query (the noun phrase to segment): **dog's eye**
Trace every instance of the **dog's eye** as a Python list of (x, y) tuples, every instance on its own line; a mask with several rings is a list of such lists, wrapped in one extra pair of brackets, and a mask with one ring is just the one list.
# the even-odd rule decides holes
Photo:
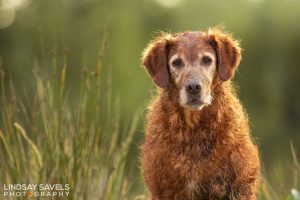
[(212, 59), (208, 56), (204, 56), (201, 61), (201, 64), (206, 65), (208, 65), (212, 63)]
[(184, 64), (182, 59), (178, 58), (173, 61), (172, 62), (172, 66), (176, 67), (177, 68), (185, 67), (184, 66)]

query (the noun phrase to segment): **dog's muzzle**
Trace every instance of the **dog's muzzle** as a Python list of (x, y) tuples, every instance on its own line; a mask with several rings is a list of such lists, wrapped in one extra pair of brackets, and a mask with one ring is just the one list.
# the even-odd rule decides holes
[(201, 87), (199, 83), (195, 82), (190, 82), (192, 83), (187, 84), (185, 87), (187, 94), (192, 96), (199, 95), (201, 91)]
[(181, 86), (180, 93), (180, 97), (179, 101), (182, 106), (187, 107), (193, 110), (198, 110), (202, 109), (205, 105), (209, 105), (212, 101), (212, 97), (210, 93), (210, 88), (209, 80), (203, 75), (199, 76), (201, 75), (196, 76), (194, 73), (193, 76), (187, 77), (185, 83)]
[(201, 92), (202, 88), (199, 82), (195, 80), (196, 81), (191, 81), (187, 83), (185, 87), (186, 99), (186, 105), (192, 108), (193, 109), (197, 109), (203, 105), (204, 104), (201, 99)]

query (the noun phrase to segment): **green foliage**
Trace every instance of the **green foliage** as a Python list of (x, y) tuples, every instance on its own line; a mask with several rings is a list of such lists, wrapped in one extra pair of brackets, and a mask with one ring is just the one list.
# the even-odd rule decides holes
[(9, 87), (5, 87), (5, 79), (9, 78), (5, 76), (1, 66), (1, 101), (0, 108), (1, 112), (0, 125), (0, 184), (25, 183), (53, 183), (70, 184), (70, 194), (68, 199), (132, 199), (128, 192), (132, 185), (129, 175), (124, 171), (128, 161), (128, 153), (131, 146), (138, 120), (138, 115), (134, 115), (129, 126), (120, 126), (120, 115), (119, 102), (112, 98), (110, 80), (102, 75), (102, 61), (106, 38), (104, 34), (96, 67), (91, 70), (83, 68), (79, 82), (80, 88), (75, 101), (71, 104), (69, 98), (71, 91), (66, 89), (66, 79), (68, 75), (67, 50), (62, 55), (62, 65), (58, 65), (60, 56), (53, 50), (50, 67), (40, 66), (39, 61), (35, 60), (32, 75), (29, 79), (34, 79), (35, 90), (33, 94), (29, 95), (25, 87), (24, 96), (16, 94), (13, 82), (9, 80)]
[[(298, 162), (296, 151), (295, 151), (293, 143), (290, 144), (291, 149), (291, 153), (293, 158), (293, 162), (289, 165), (290, 167), (288, 171), (291, 171), (292, 173), (293, 180), (288, 181), (293, 185), (287, 184), (282, 180), (280, 181), (279, 188), (276, 184), (276, 182), (271, 183), (267, 178), (266, 176), (267, 172), (264, 171), (262, 174), (259, 190), (259, 198), (257, 199), (266, 200), (297, 200), (300, 198), (300, 194), (298, 190), (299, 189), (300, 179), (300, 169), (299, 160)], [(285, 174), (289, 174), (286, 169), (285, 170)], [(279, 171), (272, 174), (280, 173)]]

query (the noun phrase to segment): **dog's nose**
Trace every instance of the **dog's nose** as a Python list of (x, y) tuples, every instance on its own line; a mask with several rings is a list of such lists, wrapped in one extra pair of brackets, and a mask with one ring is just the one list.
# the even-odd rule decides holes
[(198, 94), (201, 90), (201, 88), (200, 84), (196, 83), (191, 83), (186, 86), (186, 90), (188, 94), (194, 95)]

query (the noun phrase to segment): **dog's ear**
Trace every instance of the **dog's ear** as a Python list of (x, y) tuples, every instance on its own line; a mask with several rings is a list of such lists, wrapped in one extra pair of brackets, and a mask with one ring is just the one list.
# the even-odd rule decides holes
[(155, 83), (160, 87), (163, 88), (167, 88), (170, 82), (170, 78), (169, 76), (167, 60), (170, 38), (171, 36), (164, 35), (159, 37), (155, 40), (150, 43), (146, 49), (143, 54), (142, 62), (145, 67)]
[(215, 29), (216, 30), (211, 30), (208, 32), (209, 38), (211, 44), (215, 50), (217, 57), (217, 70), (220, 80), (225, 81), (229, 80), (234, 74), (235, 71), (241, 59), (241, 49), (238, 42), (232, 39), (232, 37), (228, 34), (227, 34)]

